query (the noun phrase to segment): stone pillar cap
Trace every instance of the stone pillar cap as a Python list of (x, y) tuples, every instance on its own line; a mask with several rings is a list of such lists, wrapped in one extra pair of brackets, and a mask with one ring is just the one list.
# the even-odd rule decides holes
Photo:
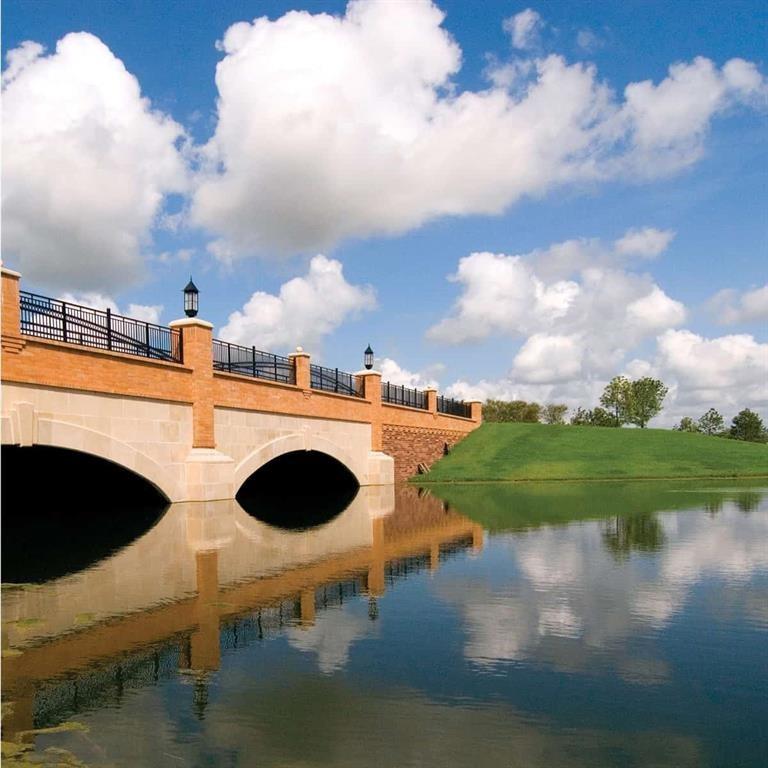
[(170, 322), (168, 326), (172, 328), (181, 327), (189, 327), (194, 326), (212, 329), (214, 327), (212, 323), (196, 317), (185, 317)]
[(10, 269), (4, 266), (1, 266), (0, 269), (3, 275), (11, 277), (20, 278), (22, 273)]
[(364, 370), (359, 371), (354, 374), (356, 376), (366, 376), (375, 375), (380, 376), (382, 375), (380, 371), (364, 369)]
[(483, 404), (484, 400), (477, 398), (471, 398), (473, 399), (468, 399), (463, 402), (465, 402), (469, 404), (472, 403), (479, 403)]

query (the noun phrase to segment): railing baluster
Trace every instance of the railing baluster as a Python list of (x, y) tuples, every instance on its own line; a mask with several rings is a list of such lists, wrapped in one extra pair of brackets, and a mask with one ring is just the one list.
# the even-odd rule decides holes
[(67, 306), (65, 302), (62, 302), (62, 333), (63, 341), (68, 342), (67, 323), (67, 314), (66, 310)]
[(106, 314), (107, 338), (107, 349), (111, 351), (112, 349), (112, 343), (111, 320), (111, 309), (107, 307)]

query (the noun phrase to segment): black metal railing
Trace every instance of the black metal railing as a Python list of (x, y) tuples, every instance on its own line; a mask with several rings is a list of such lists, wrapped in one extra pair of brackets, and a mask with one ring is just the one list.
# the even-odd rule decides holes
[(179, 363), (183, 360), (181, 334), (179, 330), (157, 325), (144, 321), (115, 314), (108, 310), (99, 310), (26, 292), (20, 290), (21, 332), (28, 335), (84, 346)]
[(437, 397), (437, 408), (438, 412), (467, 418), (471, 418), (471, 405), (465, 402), (442, 396)]
[(393, 404), (411, 407), (412, 408), (427, 409), (428, 405), (426, 392), (413, 388), (408, 388), (403, 385), (395, 385), (388, 382), (382, 382), (381, 387), (381, 397), (383, 402)]
[(310, 364), (310, 385), (312, 389), (327, 391), (358, 397), (363, 397), (362, 384), (356, 375), (335, 369), (326, 368), (318, 365)]
[(254, 347), (246, 347), (214, 339), (213, 344), (213, 370), (223, 371), (290, 384), (295, 384), (295, 369), (293, 361), (289, 358), (258, 350)]

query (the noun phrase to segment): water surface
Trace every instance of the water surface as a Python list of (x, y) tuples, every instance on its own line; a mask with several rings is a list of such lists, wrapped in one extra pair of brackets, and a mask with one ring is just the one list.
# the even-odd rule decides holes
[(768, 490), (759, 483), (479, 485), (436, 488), (362, 489), (343, 513), (310, 529), (282, 529), (255, 519), (234, 502), (172, 505), (149, 531), (88, 569), (33, 585), (3, 585), (3, 738), (53, 764), (65, 751), (90, 765), (155, 766), (763, 766), (768, 763)]

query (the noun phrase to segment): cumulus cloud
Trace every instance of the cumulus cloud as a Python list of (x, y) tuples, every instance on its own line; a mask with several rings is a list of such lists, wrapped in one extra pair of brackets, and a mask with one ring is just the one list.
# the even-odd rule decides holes
[(583, 350), (583, 343), (579, 335), (550, 335), (541, 333), (530, 336), (525, 342), (514, 359), (512, 375), (529, 383), (551, 383), (573, 379), (581, 373)]
[[(523, 196), (539, 196), (558, 185), (618, 177), (633, 180), (673, 172), (697, 160), (712, 118), (732, 105), (760, 101), (766, 83), (753, 64), (735, 58), (720, 68), (704, 57), (672, 66), (666, 79), (629, 84), (620, 98), (599, 78), (595, 67), (553, 55), (496, 62), (488, 71), (489, 89), (459, 91), (453, 79), (461, 65), (461, 49), (442, 26), (443, 14), (431, 1), (394, 3), (383, 0), (353, 0), (342, 17), (293, 11), (275, 20), (260, 18), (230, 26), (220, 44), (225, 58), (217, 65), (218, 121), (214, 135), (202, 152), (203, 171), (194, 195), (190, 218), (216, 236), (216, 252), (231, 258), (256, 251), (305, 251), (325, 248), (347, 237), (403, 232), (439, 216), (499, 213)], [(527, 48), (541, 21), (535, 12), (527, 9), (507, 24), (515, 40)]]
[[(428, 330), (427, 337), (434, 341), (456, 344), (482, 340), (497, 334), (525, 341), (514, 359), (510, 375), (516, 382), (527, 384), (551, 384), (579, 378), (592, 379), (612, 375), (630, 349), (666, 329), (680, 325), (687, 315), (683, 304), (671, 298), (647, 275), (631, 271), (624, 262), (628, 250), (620, 250), (617, 244), (628, 240), (636, 231), (632, 231), (611, 248), (594, 239), (573, 240), (522, 255), (475, 253), (461, 259), (456, 273), (449, 278), (461, 285), (462, 291), (451, 313)], [(637, 245), (628, 253), (637, 253)]]
[(721, 324), (729, 325), (768, 320), (768, 284), (759, 288), (741, 293), (733, 289), (725, 289), (720, 291), (712, 297), (708, 303), (710, 310)]
[(641, 229), (631, 229), (621, 238), (614, 243), (615, 250), (621, 255), (632, 256), (638, 256), (646, 258), (655, 258), (667, 249), (675, 234), (672, 230), (661, 230), (651, 227), (646, 227)]
[[(456, 380), (446, 389), (449, 395), (466, 399), (517, 399), (566, 403), (570, 408), (596, 406), (606, 381), (619, 372), (636, 379), (646, 375), (662, 379), (670, 388), (659, 423), (670, 425), (682, 416), (715, 407), (730, 415), (745, 407), (763, 410), (768, 404), (768, 345), (746, 334), (707, 338), (680, 328), (688, 318), (684, 304), (667, 295), (650, 276), (633, 271), (630, 256), (657, 254), (670, 243), (673, 233), (647, 228), (631, 230), (608, 246), (595, 239), (571, 240), (521, 255), (475, 253), (460, 260), (456, 273), (449, 277), (462, 288), (451, 313), (428, 330), (428, 339), (449, 344), (475, 343), (497, 335), (521, 343), (517, 351), (510, 351), (511, 364), (506, 377), (476, 381)], [(766, 287), (740, 295), (729, 290), (716, 296), (724, 318), (763, 317)], [(647, 354), (650, 343), (656, 348)]]
[(141, 94), (137, 80), (99, 39), (87, 33), (72, 33), (58, 41), (55, 52), (46, 56), (41, 45), (30, 41), (7, 53), (7, 66), (2, 77), (3, 101), (2, 169), (3, 253), (27, 278), (56, 289), (113, 290), (141, 277), (143, 247), (166, 194), (186, 190), (186, 166), (176, 144), (184, 137), (181, 126), (155, 110)]
[(130, 303), (123, 312), (112, 297), (95, 292), (86, 292), (77, 294), (67, 293), (60, 295), (60, 300), (94, 309), (103, 310), (109, 309), (113, 313), (155, 324), (159, 324), (164, 305), (146, 305)]
[(525, 50), (533, 48), (538, 44), (540, 32), (543, 25), (543, 21), (539, 13), (529, 7), (521, 12), (504, 20), (503, 25), (504, 30), (510, 34), (513, 47), (521, 50)]
[(382, 382), (389, 382), (394, 385), (403, 386), (422, 390), (428, 388), (438, 388), (438, 382), (433, 376), (434, 372), (442, 370), (442, 366), (433, 366), (429, 370), (418, 372), (413, 372), (400, 366), (396, 361), (389, 358), (383, 358), (376, 361), (376, 368), (382, 373)]
[(233, 312), (219, 334), (221, 339), (249, 346), (253, 345), (266, 350), (279, 350), (300, 345), (309, 350), (316, 349), (323, 337), (331, 333), (349, 317), (359, 312), (375, 308), (376, 302), (373, 287), (353, 285), (346, 281), (341, 262), (318, 255), (311, 259), (307, 275), (295, 278), (283, 284), (277, 296), (261, 292), (255, 292), (241, 310)]
[(669, 330), (659, 337), (656, 365), (662, 374), (674, 380), (678, 388), (677, 401), (679, 406), (714, 406), (725, 412), (734, 412), (746, 406), (761, 407), (768, 405), (768, 344), (758, 342), (753, 336), (745, 334), (723, 336), (709, 339), (687, 330)]

